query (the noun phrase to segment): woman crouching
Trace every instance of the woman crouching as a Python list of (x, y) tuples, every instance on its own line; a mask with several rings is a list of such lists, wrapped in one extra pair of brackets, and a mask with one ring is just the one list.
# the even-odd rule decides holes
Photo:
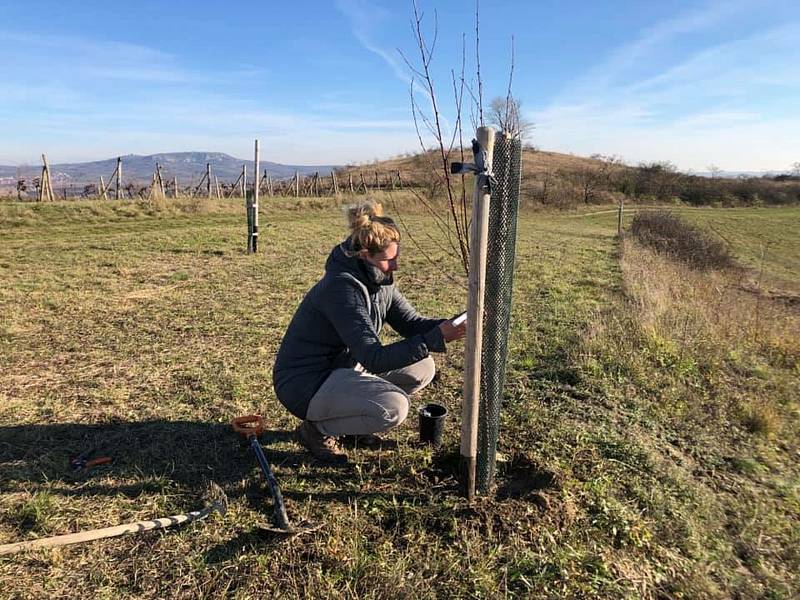
[[(278, 399), (292, 414), (303, 420), (295, 432), (296, 439), (319, 459), (328, 462), (343, 463), (347, 460), (336, 439), (345, 436), (357, 436), (360, 444), (377, 447), (382, 441), (376, 434), (398, 426), (406, 419), (410, 405), (409, 396), (426, 387), (434, 377), (435, 367), (430, 352), (444, 352), (446, 343), (464, 337), (466, 325), (454, 326), (450, 320), (425, 318), (417, 312), (394, 284), (393, 272), (397, 270), (400, 247), (400, 232), (392, 219), (382, 215), (381, 204), (367, 203), (348, 210), (350, 237), (333, 249), (326, 263), (324, 277), (312, 287), (300, 304), (283, 338), (274, 366), (273, 381)], [(378, 337), (385, 322), (405, 339), (384, 346)]]

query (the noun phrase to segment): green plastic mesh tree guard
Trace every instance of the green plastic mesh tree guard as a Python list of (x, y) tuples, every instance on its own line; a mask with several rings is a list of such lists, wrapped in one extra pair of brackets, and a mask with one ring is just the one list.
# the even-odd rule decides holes
[(507, 341), (510, 323), (515, 256), (516, 235), (521, 179), (521, 140), (499, 133), (495, 140), (492, 168), (494, 175), (491, 191), (486, 277), (484, 297), (484, 322), (483, 327), (480, 407), (478, 431), (477, 487), (480, 492), (487, 492), (494, 484), (496, 457), (508, 346)]

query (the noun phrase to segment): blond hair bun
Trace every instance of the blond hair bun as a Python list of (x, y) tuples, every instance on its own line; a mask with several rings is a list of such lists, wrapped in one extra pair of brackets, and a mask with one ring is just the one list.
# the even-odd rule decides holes
[(383, 215), (383, 207), (378, 201), (368, 201), (351, 207), (347, 209), (348, 222), (351, 233), (350, 237), (353, 250), (367, 249), (372, 255), (383, 251), (392, 241), (399, 242), (400, 238), (399, 230), (392, 219)]

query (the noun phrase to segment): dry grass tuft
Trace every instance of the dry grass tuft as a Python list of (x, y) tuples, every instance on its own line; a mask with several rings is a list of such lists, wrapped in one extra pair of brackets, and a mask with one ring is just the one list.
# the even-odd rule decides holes
[(740, 407), (741, 417), (742, 422), (750, 432), (761, 435), (770, 439), (776, 436), (779, 432), (781, 428), (781, 416), (773, 403), (766, 401), (744, 401)]

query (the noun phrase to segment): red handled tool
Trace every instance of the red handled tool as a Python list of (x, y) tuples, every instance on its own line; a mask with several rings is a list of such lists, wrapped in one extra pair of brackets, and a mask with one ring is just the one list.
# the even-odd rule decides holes
[(99, 456), (94, 458), (90, 458), (95, 453), (96, 449), (92, 448), (71, 459), (70, 462), (70, 466), (73, 471), (87, 470), (92, 467), (104, 464), (108, 464), (112, 462), (113, 458), (109, 456)]

